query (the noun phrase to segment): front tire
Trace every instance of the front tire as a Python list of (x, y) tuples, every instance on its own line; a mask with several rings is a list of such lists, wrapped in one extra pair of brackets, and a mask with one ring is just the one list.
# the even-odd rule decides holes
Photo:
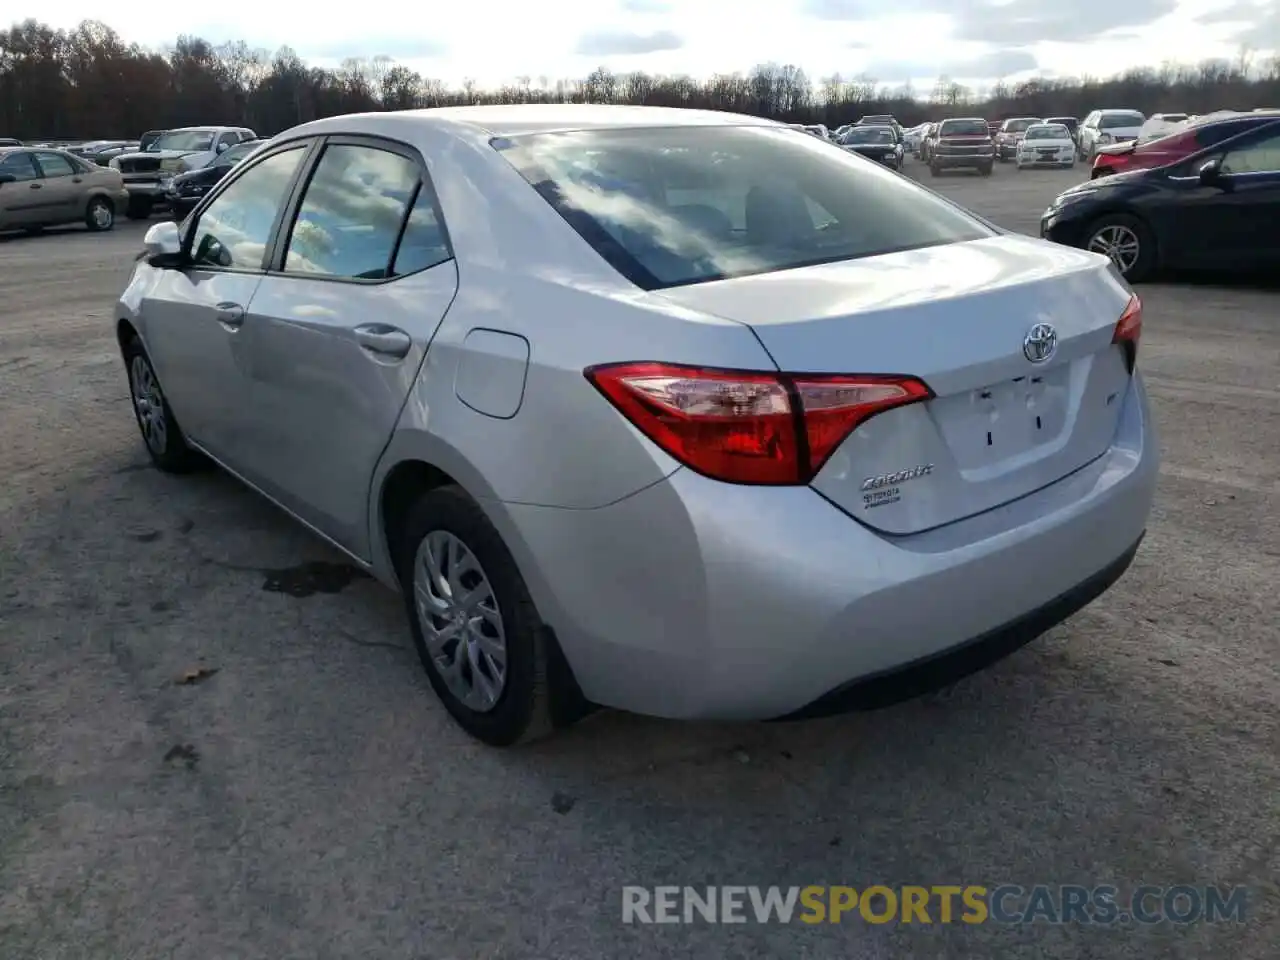
[(131, 400), (137, 422), (150, 458), (158, 469), (171, 474), (185, 474), (204, 466), (206, 462), (203, 457), (187, 445), (181, 430), (163, 393), (151, 362), (139, 339), (135, 336), (124, 346), (123, 355), (129, 382)]
[(96, 197), (91, 199), (86, 209), (85, 224), (88, 230), (92, 232), (102, 232), (109, 231), (114, 227), (115, 210), (111, 201), (103, 197)]
[(137, 197), (131, 196), (128, 201), (126, 209), (126, 216), (132, 220), (145, 220), (150, 218), (153, 208), (153, 201), (146, 197)]
[(393, 550), (414, 642), (431, 686), (455, 721), (471, 736), (491, 746), (506, 746), (538, 739), (553, 731), (552, 656), (548, 635), (511, 554), (481, 508), (457, 486), (445, 486), (423, 494), (410, 510)]
[(1131, 283), (1141, 282), (1151, 277), (1155, 272), (1158, 262), (1155, 237), (1147, 225), (1141, 220), (1128, 214), (1113, 213), (1104, 215), (1093, 222), (1086, 231), (1085, 249), (1108, 256), (1124, 278)]

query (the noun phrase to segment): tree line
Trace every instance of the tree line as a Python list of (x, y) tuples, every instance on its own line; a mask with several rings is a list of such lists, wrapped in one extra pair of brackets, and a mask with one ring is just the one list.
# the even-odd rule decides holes
[(454, 88), (381, 56), (346, 60), (333, 70), (309, 65), (287, 46), (271, 54), (240, 42), (215, 45), (197, 37), (180, 36), (168, 50), (154, 51), (129, 43), (101, 22), (88, 21), (71, 30), (59, 30), (29, 19), (0, 34), (0, 135), (30, 140), (132, 138), (149, 129), (201, 124), (245, 125), (266, 136), (313, 119), (351, 112), (470, 104), (577, 102), (642, 104), (736, 111), (792, 122), (842, 124), (869, 113), (890, 113), (908, 125), (961, 112), (996, 119), (1008, 116), (1082, 116), (1101, 106), (1196, 113), (1280, 105), (1280, 56), (1260, 64), (1245, 50), (1235, 60), (1131, 69), (1110, 78), (1036, 79), (973, 90), (943, 76), (928, 91), (884, 84), (866, 76), (811, 78), (796, 65), (763, 64), (748, 71), (703, 79), (638, 73), (618, 74), (601, 67), (582, 80), (523, 76), (498, 89), (481, 89), (471, 81)]

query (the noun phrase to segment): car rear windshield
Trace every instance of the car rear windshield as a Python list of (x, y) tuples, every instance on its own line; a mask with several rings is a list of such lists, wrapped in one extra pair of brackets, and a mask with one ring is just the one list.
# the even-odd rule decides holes
[(1060, 139), (1069, 139), (1069, 132), (1065, 126), (1058, 124), (1052, 125), (1039, 125), (1028, 128), (1025, 139), (1030, 140), (1044, 139), (1049, 140)]
[(1144, 115), (1137, 112), (1118, 112), (1105, 114), (1101, 116), (1099, 125), (1100, 129), (1110, 129), (1142, 126), (1145, 121)]
[(959, 208), (891, 172), (806, 135), (783, 128), (760, 126), (679, 127), (634, 129), (612, 128), (500, 138), (492, 143), (553, 208), (613, 267), (642, 289), (653, 290), (872, 256), (992, 236), (994, 231)]
[(892, 129), (885, 127), (862, 126), (854, 128), (847, 133), (842, 140), (842, 144), (896, 144), (896, 138)]
[(989, 125), (983, 120), (947, 120), (942, 122), (939, 132), (941, 136), (989, 136)]
[(1037, 119), (1018, 119), (1007, 121), (1005, 126), (1006, 132), (1023, 132), (1033, 125), (1042, 122)]

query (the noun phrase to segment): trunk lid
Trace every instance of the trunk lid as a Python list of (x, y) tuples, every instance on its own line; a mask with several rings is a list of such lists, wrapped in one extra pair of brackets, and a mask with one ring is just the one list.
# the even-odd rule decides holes
[(1102, 155), (1121, 155), (1134, 152), (1138, 145), (1136, 141), (1127, 141), (1117, 144), (1102, 145), (1097, 148), (1095, 152)]
[[(1130, 376), (1122, 349), (1112, 344), (1112, 333), (1131, 295), (1103, 258), (1030, 238), (1006, 236), (672, 289), (660, 295), (689, 308), (749, 324), (781, 369), (788, 372), (894, 374), (920, 377), (935, 393), (931, 400), (887, 411), (863, 423), (835, 450), (812, 486), (866, 525), (890, 534), (911, 534), (963, 519), (1044, 488), (1102, 455), (1111, 446)], [(1048, 323), (1056, 330), (1056, 350), (1045, 362), (1031, 363), (1023, 346), (1033, 325)]]

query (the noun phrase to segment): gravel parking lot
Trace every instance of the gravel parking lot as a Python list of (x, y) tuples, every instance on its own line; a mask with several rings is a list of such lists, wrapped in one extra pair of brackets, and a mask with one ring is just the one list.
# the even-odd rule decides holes
[[(1165, 450), (1160, 492), (1147, 539), (1130, 573), (1100, 601), (1010, 659), (935, 696), (880, 712), (788, 725), (688, 725), (604, 712), (532, 749), (496, 752), (467, 740), (436, 701), (411, 649), (398, 601), (254, 495), (219, 474), (177, 480), (150, 469), (133, 421), (109, 312), (141, 240), (142, 225), (123, 223), (108, 236), (69, 231), (0, 240), (0, 832), (0, 956), (6, 960), (380, 958), (1038, 958), (1273, 957), (1280, 938), (1280, 479), (1280, 293), (1207, 284), (1147, 286), (1142, 358)], [(1249, 884), (1248, 920), (1243, 925), (953, 925), (623, 926), (620, 907), (624, 884)], [(1007, 227), (1032, 233), (1049, 198), (1087, 173), (1014, 172), (1007, 164), (988, 179), (963, 172), (925, 181)]]

